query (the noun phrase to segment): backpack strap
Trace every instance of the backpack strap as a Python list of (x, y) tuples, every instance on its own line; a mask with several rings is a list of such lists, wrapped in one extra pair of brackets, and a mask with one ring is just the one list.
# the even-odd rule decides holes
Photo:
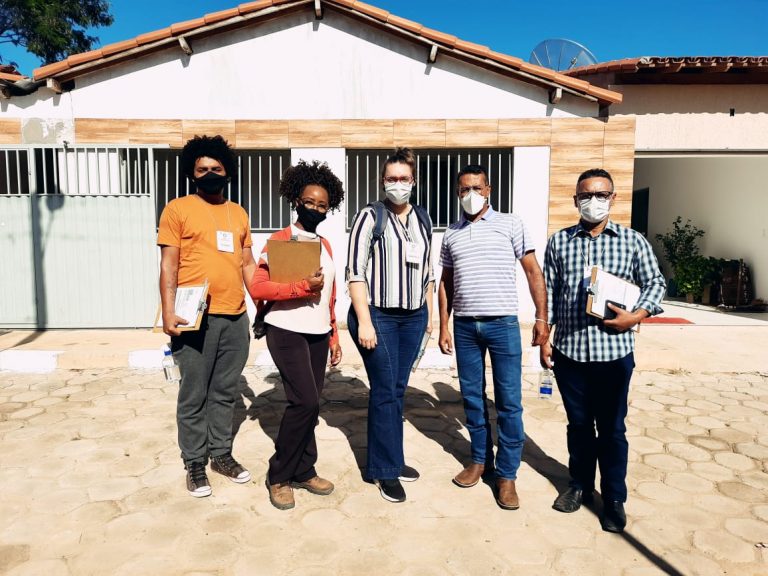
[(366, 205), (373, 208), (374, 216), (374, 226), (372, 238), (369, 251), (369, 259), (373, 252), (375, 244), (379, 242), (383, 235), (388, 219), (386, 212), (386, 208), (383, 202), (377, 200)]
[(428, 213), (426, 209), (419, 205), (413, 204), (412, 206), (415, 211), (417, 217), (422, 226), (422, 227), (426, 229), (428, 238), (431, 239), (432, 235), (432, 227), (431, 218)]

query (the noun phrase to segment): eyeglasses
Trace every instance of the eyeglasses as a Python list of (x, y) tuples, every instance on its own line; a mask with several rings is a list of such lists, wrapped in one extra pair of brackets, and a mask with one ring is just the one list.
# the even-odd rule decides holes
[(582, 201), (589, 200), (593, 197), (595, 197), (599, 200), (604, 201), (609, 199), (613, 196), (613, 192), (592, 192), (588, 193), (580, 193), (576, 194), (577, 201), (581, 202)]
[(329, 208), (326, 204), (315, 204), (314, 200), (308, 199), (304, 199), (300, 198), (299, 201), (305, 208), (315, 210), (322, 213), (326, 213)]
[(486, 189), (487, 185), (483, 186), (474, 186), (460, 187), (458, 190), (459, 195), (464, 196), (471, 192), (475, 192), (480, 193)]
[(401, 183), (406, 184), (410, 184), (414, 181), (412, 176), (403, 176), (397, 177), (393, 176), (383, 177), (383, 181), (387, 184)]

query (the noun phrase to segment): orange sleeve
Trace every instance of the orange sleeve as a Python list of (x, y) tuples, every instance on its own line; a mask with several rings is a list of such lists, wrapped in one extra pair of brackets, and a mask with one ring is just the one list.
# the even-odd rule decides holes
[(164, 208), (160, 218), (158, 229), (157, 245), (163, 245), (177, 247), (181, 247), (181, 222), (173, 200)]

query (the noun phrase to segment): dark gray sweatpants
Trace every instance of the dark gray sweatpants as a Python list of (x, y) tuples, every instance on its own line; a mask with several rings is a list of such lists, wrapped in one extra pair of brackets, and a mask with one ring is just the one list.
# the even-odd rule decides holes
[(206, 314), (198, 331), (189, 331), (171, 339), (172, 354), (180, 369), (181, 379), (177, 403), (178, 440), (185, 466), (197, 461), (206, 464), (210, 456), (217, 456), (231, 452), (233, 415), (239, 379), (247, 360), (249, 348), (249, 323), (247, 314), (243, 313), (237, 316)]

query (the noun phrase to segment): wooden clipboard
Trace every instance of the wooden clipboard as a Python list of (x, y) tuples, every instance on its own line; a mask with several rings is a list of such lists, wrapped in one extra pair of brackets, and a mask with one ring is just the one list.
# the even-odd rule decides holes
[[(207, 305), (207, 299), (209, 288), (207, 279), (202, 285), (179, 286), (176, 291), (175, 306), (175, 311), (176, 315), (186, 320), (190, 323), (186, 325), (181, 325), (176, 328), (180, 331), (190, 331), (199, 330)], [(153, 332), (163, 332), (162, 307), (162, 303), (158, 308), (154, 325)]]
[[(603, 270), (597, 266), (593, 266), (591, 270), (589, 292), (586, 307), (586, 313), (597, 318), (604, 319), (607, 309), (607, 302), (618, 302), (624, 306), (626, 310), (633, 311), (639, 299), (641, 291), (638, 286)], [(632, 327), (632, 331), (639, 331), (639, 323)]]
[(320, 267), (321, 242), (289, 240), (267, 240), (267, 247), (268, 260), (270, 280), (275, 282), (282, 283), (296, 282), (314, 274)]

